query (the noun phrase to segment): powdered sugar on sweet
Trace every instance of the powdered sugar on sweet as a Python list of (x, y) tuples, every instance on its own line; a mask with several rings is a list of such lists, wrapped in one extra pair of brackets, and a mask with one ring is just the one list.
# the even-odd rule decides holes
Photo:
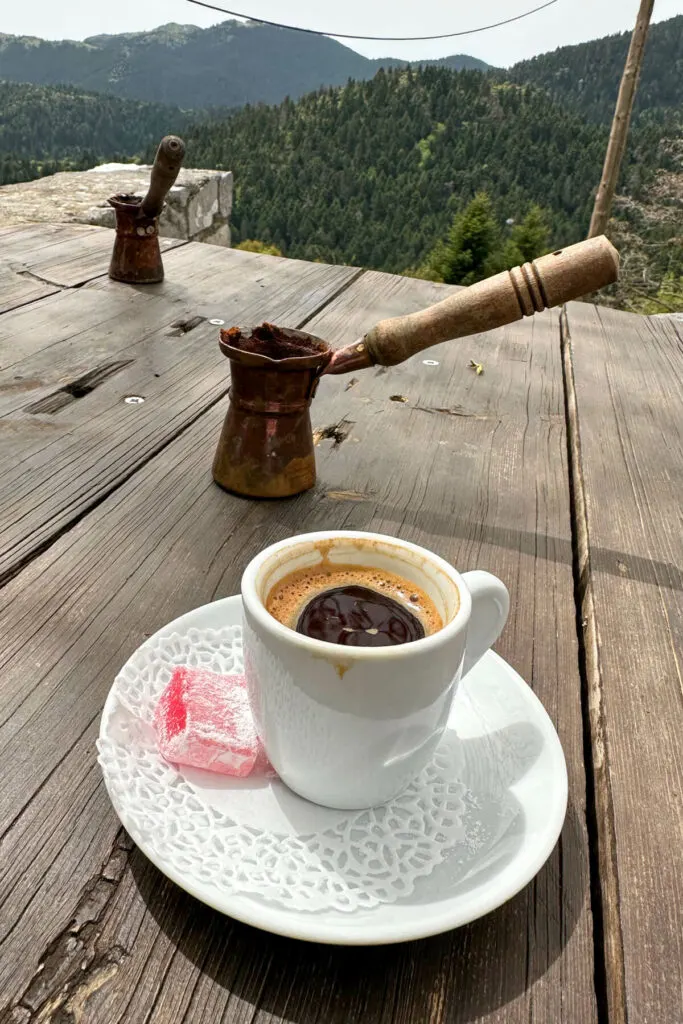
[(238, 674), (222, 675), (200, 668), (176, 667), (156, 706), (154, 720), (159, 751), (167, 761), (242, 778), (254, 773), (275, 775), (255, 730), (244, 676)]

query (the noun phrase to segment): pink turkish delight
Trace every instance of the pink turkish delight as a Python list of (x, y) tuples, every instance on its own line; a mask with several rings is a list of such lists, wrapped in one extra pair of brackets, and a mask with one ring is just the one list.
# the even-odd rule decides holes
[(244, 675), (220, 675), (201, 668), (177, 667), (158, 701), (155, 713), (155, 724), (159, 751), (165, 759), (175, 764), (187, 765), (241, 778), (248, 776), (255, 770), (260, 774), (274, 774), (255, 731)]

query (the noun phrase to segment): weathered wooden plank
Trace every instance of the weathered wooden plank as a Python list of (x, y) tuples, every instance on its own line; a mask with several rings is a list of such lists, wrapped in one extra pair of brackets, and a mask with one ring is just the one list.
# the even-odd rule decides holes
[[(33, 279), (40, 284), (65, 287), (74, 287), (107, 273), (115, 236), (110, 229), (78, 225), (30, 225), (16, 231), (0, 236), (0, 261), (24, 277)], [(162, 252), (186, 245), (185, 240), (160, 238), (160, 245)]]
[[(193, 329), (190, 319), (234, 318), (249, 314), (257, 316), (270, 310), (271, 289), (281, 287), (274, 283), (298, 281), (302, 296), (313, 311), (330, 296), (321, 283), (335, 276), (340, 288), (361, 272), (352, 268), (327, 266), (277, 258), (191, 242), (166, 256), (166, 279), (162, 284), (135, 288), (105, 279), (96, 280), (75, 291), (69, 291), (0, 319), (0, 372), (5, 386), (18, 374), (31, 384), (31, 396), (11, 402), (5, 395), (11, 389), (4, 387), (0, 401), (0, 415), (20, 409), (45, 395), (54, 384), (92, 368), (95, 359), (120, 351), (158, 328), (168, 330), (177, 320), (178, 326), (171, 339)], [(263, 299), (259, 308), (245, 310), (239, 299), (241, 288), (252, 283)]]
[(45, 283), (29, 275), (17, 271), (0, 259), (0, 315), (10, 310), (55, 293), (59, 291), (59, 286)]
[[(355, 269), (284, 260), (196, 244), (172, 252), (165, 283), (150, 289), (134, 289), (105, 279), (78, 291), (66, 293), (0, 318), (0, 354), (7, 368), (0, 372), (0, 466), (4, 483), (0, 499), (0, 579), (8, 575), (148, 458), (228, 390), (229, 365), (217, 347), (218, 328), (207, 322), (218, 315), (229, 323), (271, 316), (296, 326), (360, 272)], [(144, 397), (144, 405), (125, 404), (126, 396)]]
[[(62, 224), (28, 223), (24, 225), (13, 225), (0, 228), (0, 242), (2, 246), (0, 253), (4, 256), (17, 255), (44, 247), (53, 245), (74, 236), (74, 232), (82, 231), (83, 225), (76, 226)], [(86, 232), (90, 230), (86, 226)]]
[(683, 847), (683, 778), (681, 689), (683, 654), (683, 344), (673, 324), (577, 303), (568, 307), (568, 330), (573, 368), (573, 429), (578, 458), (579, 516), (577, 526), (581, 541), (587, 682), (590, 700), (611, 1019), (636, 1024), (683, 1020), (683, 883), (680, 852)]
[[(146, 1021), (293, 1021), (456, 1024), (474, 1020), (509, 1024), (596, 1021), (583, 803), (584, 791), (561, 370), (557, 321), (550, 315), (474, 342), (431, 352), (438, 368), (415, 362), (388, 372), (325, 381), (313, 412), (317, 428), (338, 424), (337, 436), (320, 439), (317, 489), (288, 502), (260, 503), (233, 498), (212, 485), (209, 469), (225, 406), (215, 405), (0, 591), (0, 673), (0, 744), (4, 767), (0, 888), (5, 926), (0, 933), (0, 990), (8, 1007), (18, 1002), (38, 1014), (87, 1003), (87, 1024)], [(260, 547), (280, 537), (321, 526), (377, 529), (425, 543), (463, 568), (486, 567), (500, 574), (512, 590), (512, 617), (499, 649), (530, 680), (558, 725), (571, 771), (571, 807), (559, 849), (531, 886), (501, 910), (468, 928), (421, 943), (371, 950), (327, 949), (271, 937), (220, 917), (174, 888), (135, 850), (125, 859), (103, 787), (91, 784), (98, 714), (117, 668), (146, 635), (191, 606), (237, 591), (243, 565)], [(436, 293), (430, 284), (367, 274), (309, 324), (320, 334), (345, 344), (380, 316), (422, 305)], [(481, 378), (466, 368), (474, 355), (486, 366)]]

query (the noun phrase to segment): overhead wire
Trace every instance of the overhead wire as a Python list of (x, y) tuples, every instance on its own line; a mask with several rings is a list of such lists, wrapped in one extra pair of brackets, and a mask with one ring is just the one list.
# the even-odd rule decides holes
[(528, 17), (559, 2), (559, 0), (550, 0), (540, 5), (515, 16), (493, 23), (470, 29), (423, 36), (385, 36), (363, 35), (317, 30), (278, 22), (245, 14), (224, 8), (202, 0), (186, 0), (194, 5), (267, 26), (319, 36), (327, 36), (332, 38), (371, 41), (396, 42), (426, 41), (452, 38), (469, 35), (504, 26)]

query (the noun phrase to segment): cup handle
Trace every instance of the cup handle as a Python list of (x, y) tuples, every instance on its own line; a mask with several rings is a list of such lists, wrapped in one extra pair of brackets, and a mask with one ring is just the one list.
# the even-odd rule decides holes
[(501, 580), (486, 571), (477, 570), (464, 573), (463, 578), (472, 598), (472, 609), (469, 623), (465, 655), (463, 661), (462, 678), (472, 668), (498, 639), (506, 623), (509, 610), (509, 593)]

